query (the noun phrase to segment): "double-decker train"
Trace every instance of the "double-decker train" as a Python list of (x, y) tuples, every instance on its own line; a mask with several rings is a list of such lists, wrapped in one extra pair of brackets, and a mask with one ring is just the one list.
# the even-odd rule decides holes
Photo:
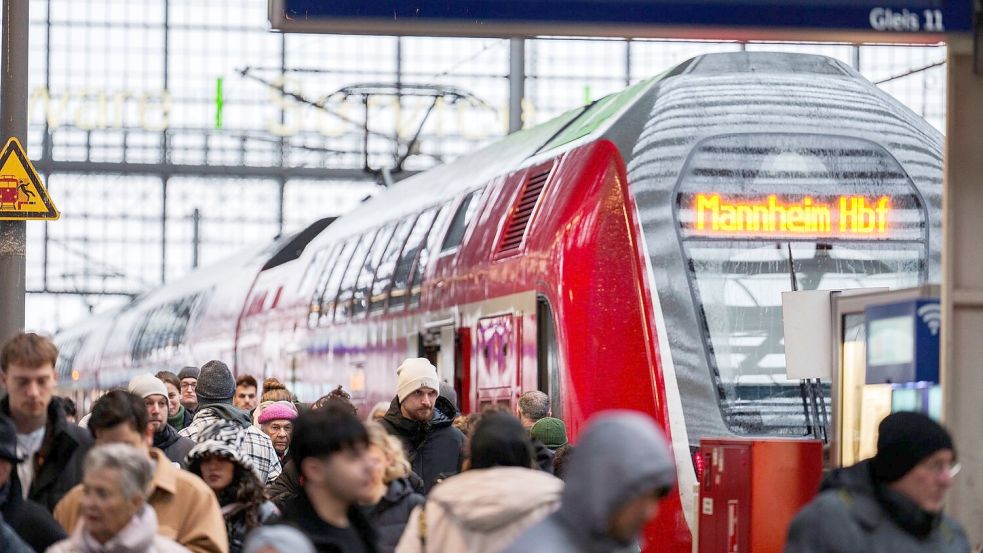
[(59, 335), (61, 385), (86, 403), (100, 391), (126, 382), (133, 374), (223, 359), (239, 374), (280, 378), (303, 400), (312, 400), (341, 383), (363, 407), (394, 396), (397, 367), (404, 357), (424, 355), (436, 362), (441, 378), (456, 388), (464, 413), (491, 403), (513, 404), (523, 391), (539, 389), (550, 394), (553, 415), (565, 419), (573, 440), (592, 413), (616, 407), (648, 412), (671, 437), (680, 486), (645, 532), (644, 546), (679, 553), (691, 550), (696, 470), (692, 455), (701, 437), (740, 435), (806, 436), (809, 423), (799, 382), (786, 379), (780, 296), (796, 281), (799, 289), (906, 287), (940, 279), (942, 136), (926, 122), (839, 61), (815, 55), (740, 52), (699, 56), (662, 74), (394, 185), (336, 221), (322, 220), (293, 236), (244, 252), (142, 296), (119, 311), (94, 318)]

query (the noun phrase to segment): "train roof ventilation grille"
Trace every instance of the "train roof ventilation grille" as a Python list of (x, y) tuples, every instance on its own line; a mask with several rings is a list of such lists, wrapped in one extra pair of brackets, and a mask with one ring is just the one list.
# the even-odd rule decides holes
[(511, 213), (496, 255), (497, 258), (507, 257), (518, 252), (521, 248), (533, 214), (551, 173), (553, 167), (552, 164), (543, 170), (530, 173), (519, 198)]

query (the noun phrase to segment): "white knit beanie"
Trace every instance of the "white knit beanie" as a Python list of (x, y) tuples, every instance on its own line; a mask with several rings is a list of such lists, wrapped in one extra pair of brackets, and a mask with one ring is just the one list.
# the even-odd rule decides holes
[(405, 360), (397, 370), (397, 396), (400, 403), (408, 396), (417, 390), (425, 387), (430, 388), (436, 391), (439, 390), (439, 380), (437, 374), (436, 367), (424, 358), (410, 358)]
[(149, 373), (135, 375), (129, 382), (128, 387), (128, 391), (144, 399), (151, 395), (161, 395), (167, 398), (169, 393), (163, 382)]

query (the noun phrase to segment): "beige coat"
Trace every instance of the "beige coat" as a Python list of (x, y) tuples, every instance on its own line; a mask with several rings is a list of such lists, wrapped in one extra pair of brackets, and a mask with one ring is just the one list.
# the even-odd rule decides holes
[[(152, 448), (151, 457), (157, 465), (151, 482), (148, 503), (154, 509), (159, 526), (158, 533), (179, 543), (194, 553), (226, 553), (228, 549), (228, 535), (220, 507), (212, 490), (197, 476), (177, 468), (160, 449)], [(55, 507), (54, 517), (70, 534), (80, 522), (81, 512), (82, 485), (78, 485), (68, 492)]]
[(515, 467), (497, 467), (488, 469), (471, 470), (449, 478), (433, 489), (425, 504), (425, 543), (420, 537), (420, 506), (414, 509), (401, 539), (395, 553), (461, 552), (476, 553), (498, 553), (506, 547), (522, 532), (550, 514), (558, 508), (563, 485), (562, 481), (542, 471)]

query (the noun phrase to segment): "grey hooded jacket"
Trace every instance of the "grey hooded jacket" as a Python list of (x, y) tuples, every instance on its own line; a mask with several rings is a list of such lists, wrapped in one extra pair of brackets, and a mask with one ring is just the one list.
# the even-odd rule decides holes
[(626, 503), (642, 494), (662, 488), (674, 488), (676, 484), (674, 463), (666, 440), (650, 418), (640, 413), (625, 411), (610, 411), (596, 416), (584, 431), (570, 460), (559, 510), (520, 536), (504, 553), (576, 553), (605, 553), (623, 551), (634, 544), (616, 541), (605, 534), (610, 518)]
[(833, 471), (824, 479), (820, 494), (796, 515), (790, 527), (785, 553), (969, 553), (970, 547), (964, 532), (956, 522), (943, 515), (929, 515), (895, 492), (882, 488), (872, 479), (868, 462), (864, 461), (854, 466)]

